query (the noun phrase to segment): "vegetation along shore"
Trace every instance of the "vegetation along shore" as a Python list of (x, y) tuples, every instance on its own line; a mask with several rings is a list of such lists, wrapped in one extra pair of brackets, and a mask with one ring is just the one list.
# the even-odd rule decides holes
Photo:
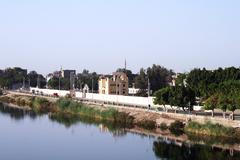
[(117, 108), (108, 107), (92, 106), (78, 102), (70, 98), (60, 98), (57, 100), (51, 100), (51, 99), (33, 96), (19, 95), (2, 95), (0, 98), (0, 102), (4, 103), (9, 104), (17, 105), (19, 108), (31, 110), (35, 113), (40, 115), (43, 114), (49, 114), (51, 119), (52, 118), (59, 121), (64, 118), (69, 120), (69, 123), (75, 119), (76, 120), (83, 118), (87, 118), (94, 122), (107, 124), (111, 124), (111, 126), (122, 128), (138, 128), (151, 131), (152, 132), (156, 132), (158, 131), (166, 133), (173, 134), (178, 136), (183, 134), (187, 134), (195, 140), (199, 137), (206, 138), (200, 140), (208, 140), (209, 137), (221, 139), (225, 144), (226, 142), (235, 143), (240, 142), (240, 130), (230, 127), (226, 127), (222, 125), (218, 124), (213, 124), (209, 122), (202, 124), (194, 122), (183, 123), (183, 122), (176, 120), (169, 124), (162, 122), (158, 127), (155, 120), (147, 116), (144, 118), (139, 119), (137, 116), (128, 112), (115, 109)]

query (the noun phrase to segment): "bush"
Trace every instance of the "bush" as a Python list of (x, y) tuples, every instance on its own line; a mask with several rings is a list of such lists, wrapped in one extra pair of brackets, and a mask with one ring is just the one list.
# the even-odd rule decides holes
[(163, 123), (160, 124), (159, 128), (164, 131), (168, 129), (168, 128), (167, 124), (163, 122)]
[(171, 124), (169, 128), (170, 132), (176, 135), (180, 135), (184, 133), (183, 130), (184, 132), (184, 126), (183, 122), (177, 121), (176, 121), (172, 123)]
[(116, 111), (112, 111), (110, 108), (110, 112), (112, 112), (112, 115), (114, 119), (114, 123), (116, 123), (122, 126), (122, 127), (126, 127), (129, 128), (133, 127), (133, 125), (134, 117), (130, 116), (129, 115), (129, 114), (122, 112), (118, 112), (118, 111), (114, 109)]
[(156, 129), (156, 122), (151, 120), (143, 120), (139, 122), (138, 121), (137, 126), (142, 127), (142, 128), (151, 130)]

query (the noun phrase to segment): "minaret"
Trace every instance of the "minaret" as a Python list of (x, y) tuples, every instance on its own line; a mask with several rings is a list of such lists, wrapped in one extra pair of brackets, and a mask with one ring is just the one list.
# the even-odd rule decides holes
[(125, 66), (124, 67), (126, 73), (127, 66), (126, 57), (125, 60)]

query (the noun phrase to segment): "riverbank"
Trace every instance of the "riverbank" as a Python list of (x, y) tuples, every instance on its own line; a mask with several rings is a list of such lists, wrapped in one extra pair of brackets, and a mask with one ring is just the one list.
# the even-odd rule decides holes
[(48, 113), (56, 117), (60, 115), (66, 117), (82, 116), (89, 117), (93, 118), (98, 121), (108, 121), (122, 127), (128, 128), (132, 128), (133, 126), (137, 126), (146, 129), (152, 130), (156, 129), (156, 122), (147, 118), (143, 119), (138, 119), (136, 120), (133, 116), (126, 112), (120, 111), (115, 108), (111, 107), (104, 107), (84, 104), (76, 101), (69, 98), (61, 98), (57, 100), (50, 100), (46, 98), (27, 95), (16, 95), (11, 94), (0, 97), (1, 102), (22, 107), (22, 109), (31, 109), (34, 113), (39, 114), (44, 114)]
[[(211, 126), (199, 127), (205, 124), (191, 125), (194, 123), (190, 122), (185, 124), (183, 120), (177, 117), (169, 116), (165, 113), (160, 114), (156, 112), (137, 108), (131, 108), (100, 105), (89, 102), (90, 103), (82, 103), (72, 99), (62, 98), (58, 99), (54, 98), (37, 97), (29, 95), (17, 94), (8, 94), (0, 97), (0, 101), (22, 109), (28, 109), (32, 110), (35, 114), (48, 114), (54, 119), (60, 121), (63, 119), (68, 119), (70, 123), (79, 120), (79, 117), (86, 118), (89, 120), (94, 121), (99, 123), (111, 123), (111, 126), (115, 126), (123, 128), (142, 130), (156, 134), (175, 134), (179, 136), (184, 133), (196, 136), (201, 137), (205, 137), (222, 138), (228, 142), (232, 142), (233, 141), (237, 143), (240, 142), (240, 131), (236, 129), (229, 127), (227, 128), (223, 126), (219, 128), (214, 127), (215, 125), (219, 126), (218, 124), (212, 124)], [(214, 134), (216, 133), (224, 133), (222, 134)], [(226, 129), (229, 132), (225, 132)], [(220, 143), (226, 143), (224, 141)]]

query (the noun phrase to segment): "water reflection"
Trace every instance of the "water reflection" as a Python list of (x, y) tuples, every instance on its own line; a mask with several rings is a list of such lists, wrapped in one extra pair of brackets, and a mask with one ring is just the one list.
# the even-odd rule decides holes
[[(204, 144), (199, 144), (204, 141), (202, 137), (198, 137), (190, 136), (189, 139), (191, 143), (187, 143), (182, 141), (171, 140), (171, 138), (164, 138), (164, 136), (157, 139), (153, 136), (145, 135), (140, 132), (136, 132), (132, 131), (132, 135), (134, 135), (138, 137), (149, 138), (148, 140), (151, 146), (150, 148), (152, 149), (151, 153), (155, 155), (159, 159), (184, 160), (219, 160), (223, 159), (234, 160), (240, 159), (240, 152), (236, 150), (236, 144), (234, 147), (221, 145), (221, 146), (216, 145), (218, 142), (225, 143), (218, 139), (211, 139), (213, 138), (208, 139), (208, 145)], [(129, 138), (128, 131), (120, 125), (110, 122), (101, 120), (87, 116), (70, 116), (67, 114), (50, 114), (49, 118), (52, 122), (56, 122), (63, 125), (67, 128), (75, 125), (79, 125), (83, 124), (97, 127), (101, 133), (110, 133), (114, 137), (125, 137)], [(16, 108), (12, 108), (2, 104), (0, 104), (0, 111), (1, 115), (5, 115), (9, 116), (13, 119), (18, 121), (24, 119), (25, 117), (29, 117), (32, 119), (36, 119), (37, 115), (30, 111), (26, 111)], [(140, 140), (134, 145), (141, 145)], [(198, 143), (196, 144), (192, 143), (193, 142)], [(230, 142), (233, 144), (235, 142)], [(237, 147), (240, 149), (240, 146)]]
[(115, 123), (91, 117), (87, 116), (81, 116), (73, 115), (69, 116), (69, 114), (59, 113), (57, 114), (53, 114), (49, 115), (50, 120), (57, 122), (64, 125), (64, 126), (68, 128), (79, 123), (89, 125), (94, 125), (100, 128), (98, 129), (102, 132), (108, 132), (112, 133), (113, 136), (122, 136), (126, 135), (127, 132), (125, 130), (122, 126)]
[(215, 146), (211, 146), (196, 144), (193, 145), (184, 143), (176, 143), (172, 141), (166, 140), (160, 138), (160, 139), (154, 142), (153, 145), (153, 150), (156, 156), (160, 158), (175, 160), (221, 160), (225, 159), (230, 160), (239, 160), (240, 156), (240, 152), (229, 149), (225, 149), (219, 148)]
[(21, 120), (25, 118), (25, 116), (27, 116), (31, 118), (32, 119), (34, 119), (38, 116), (35, 113), (27, 110), (23, 110), (18, 108), (10, 107), (4, 104), (0, 103), (0, 111), (2, 115), (6, 115), (11, 117), (12, 119), (17, 120)]

